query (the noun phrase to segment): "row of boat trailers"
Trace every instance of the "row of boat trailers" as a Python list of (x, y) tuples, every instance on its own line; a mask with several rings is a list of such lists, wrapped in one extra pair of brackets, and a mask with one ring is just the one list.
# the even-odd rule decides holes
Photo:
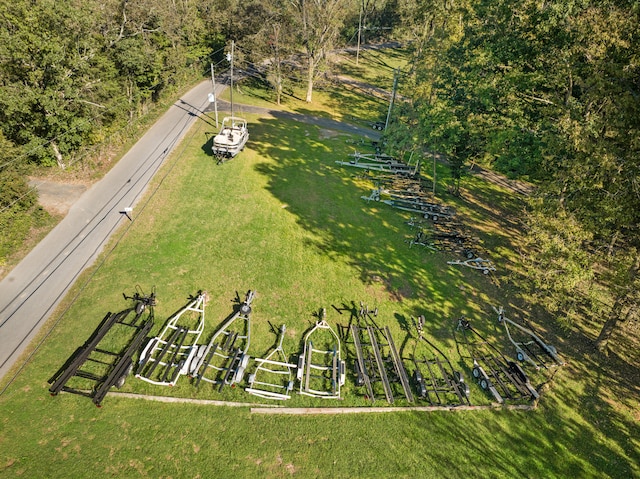
[[(338, 325), (337, 333), (327, 322), (325, 308), (315, 314), (316, 320), (304, 335), (297, 361), (291, 362), (283, 347), (286, 325), (270, 328), (277, 337), (275, 345), (264, 357), (250, 357), (252, 303), (256, 295), (250, 289), (242, 300), (237, 294), (231, 314), (221, 324), (208, 341), (200, 342), (204, 331), (207, 293), (199, 292), (183, 307), (169, 318), (158, 335), (149, 337), (154, 321), (155, 292), (146, 296), (139, 290), (132, 296), (125, 296), (134, 305), (118, 313), (108, 313), (89, 338), (50, 379), (50, 393), (54, 396), (62, 391), (88, 396), (98, 407), (112, 387), (121, 388), (129, 375), (157, 386), (175, 386), (181, 377), (187, 376), (196, 388), (208, 383), (221, 392), (225, 386), (242, 387), (249, 394), (270, 400), (287, 400), (294, 392), (315, 398), (340, 399), (346, 376), (346, 361), (342, 357), (343, 344), (349, 361), (352, 365), (355, 387), (364, 388), (364, 397), (372, 403), (381, 398), (392, 404), (400, 396), (410, 403), (427, 401), (430, 405), (452, 407), (469, 404), (469, 387), (460, 371), (456, 370), (446, 355), (423, 335), (424, 316), (410, 322), (417, 328), (417, 338), (409, 333), (402, 349), (409, 353), (405, 357), (396, 346), (388, 326), (381, 327), (376, 323), (377, 311), (364, 306), (332, 307), (339, 313), (350, 312), (348, 325)], [(473, 357), (473, 377), (500, 402), (512, 399), (537, 398), (537, 393), (518, 364), (495, 352), (479, 352), (481, 343), (467, 340), (469, 335), (479, 336), (466, 320), (460, 320), (458, 326)], [(554, 348), (545, 345), (533, 332), (532, 341), (517, 343), (519, 360), (548, 368), (552, 359), (557, 364), (561, 362)], [(529, 330), (506, 318), (501, 310), (499, 317), (506, 329), (508, 322), (520, 332)], [(541, 351), (549, 361), (539, 364)]]
[(479, 239), (472, 236), (455, 220), (456, 213), (454, 209), (435, 200), (426, 181), (420, 174), (420, 159), (414, 164), (410, 161), (406, 163), (388, 155), (380, 153), (370, 154), (355, 152), (348, 161), (336, 161), (338, 165), (363, 169), (366, 174), (358, 176), (371, 180), (376, 185), (368, 196), (361, 196), (366, 202), (377, 204), (381, 203), (420, 216), (411, 218), (410, 224), (416, 231), (414, 238), (409, 241), (410, 246), (418, 245), (434, 251), (445, 251), (461, 253), (464, 257), (463, 261), (456, 259), (447, 262), (451, 265), (459, 265), (478, 270), (485, 274), (495, 271), (495, 267), (491, 261), (487, 259), (479, 244)]

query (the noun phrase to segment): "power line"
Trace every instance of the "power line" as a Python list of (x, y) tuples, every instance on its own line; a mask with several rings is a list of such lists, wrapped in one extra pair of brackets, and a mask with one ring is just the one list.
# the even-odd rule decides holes
[[(150, 202), (153, 199), (168, 176), (174, 169), (183, 157), (186, 150), (193, 140), (195, 136), (195, 131), (177, 156), (175, 162), (170, 166), (153, 191), (139, 209), (140, 213), (135, 216), (115, 242), (112, 248), (106, 253), (101, 261), (80, 288), (67, 307), (62, 312), (54, 322), (46, 333), (31, 352), (12, 377), (8, 381), (0, 392), (0, 397), (5, 392), (27, 365), (71, 308), (77, 301), (81, 295), (95, 276), (100, 270), (138, 219)], [(85, 262), (82, 269), (69, 283), (70, 285), (82, 271), (87, 263)], [(109, 235), (119, 223), (116, 222)], [(25, 337), (22, 342), (27, 339)], [(32, 332), (30, 331), (27, 336)]]

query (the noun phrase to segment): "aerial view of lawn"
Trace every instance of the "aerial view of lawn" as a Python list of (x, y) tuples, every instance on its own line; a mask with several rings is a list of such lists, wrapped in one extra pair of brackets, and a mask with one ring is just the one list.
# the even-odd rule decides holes
[[(490, 273), (446, 262), (466, 259), (459, 252), (436, 251), (410, 243), (417, 231), (408, 224), (415, 213), (400, 211), (383, 202), (363, 200), (376, 186), (362, 170), (339, 164), (356, 152), (373, 153), (372, 145), (358, 137), (309, 122), (282, 119), (246, 109), (250, 138), (243, 153), (219, 165), (210, 154), (211, 121), (198, 121), (159, 172), (128, 223), (116, 233), (93, 267), (86, 271), (40, 335), (46, 338), (0, 399), (0, 477), (82, 478), (87, 476), (171, 478), (253, 477), (446, 478), (450, 477), (631, 478), (640, 474), (640, 431), (634, 385), (625, 384), (623, 367), (614, 361), (601, 363), (585, 352), (585, 332), (562, 330), (556, 322), (539, 314), (518, 295), (518, 249), (523, 235), (518, 217), (524, 205), (521, 197), (476, 175), (464, 178), (461, 196), (448, 195), (442, 182), (437, 196), (471, 232), (496, 267)], [(172, 387), (150, 384), (130, 374), (122, 388), (107, 395), (99, 409), (83, 395), (62, 393), (52, 398), (48, 380), (92, 334), (107, 313), (127, 309), (136, 290), (155, 294), (153, 337), (199, 291), (206, 291), (203, 332), (198, 344), (206, 344), (248, 291), (252, 291), (250, 357), (264, 358), (278, 346), (278, 328), (287, 325), (281, 345), (290, 362), (296, 364), (305, 346), (304, 336), (322, 317), (340, 339), (346, 379), (338, 400), (300, 395), (298, 382), (285, 402), (248, 395), (246, 379), (223, 388), (182, 375)], [(358, 320), (361, 307), (393, 337), (398, 353), (410, 371), (412, 353), (420, 343), (416, 318), (424, 315), (423, 334), (467, 380), (471, 408), (416, 409), (431, 404), (415, 392), (412, 402), (394, 381), (394, 404), (378, 393), (373, 402), (355, 374), (356, 350), (348, 327)], [(555, 347), (566, 364), (548, 369), (522, 365), (541, 398), (511, 401), (512, 408), (502, 407), (473, 380), (473, 365), (458, 328), (461, 316), (506, 354), (514, 356), (494, 308), (501, 306), (513, 320), (528, 321)], [(298, 113), (347, 121), (355, 115), (364, 127), (385, 110), (384, 102), (367, 100), (364, 92), (333, 87), (318, 92), (320, 107), (292, 102), (286, 107)], [(378, 52), (361, 55), (362, 66), (345, 68), (345, 73), (388, 89), (397, 63), (384, 64)], [(341, 408), (332, 414), (288, 414), (252, 409), (262, 405), (298, 408)], [(234, 100), (246, 104), (257, 91), (247, 86)], [(438, 177), (447, 178), (447, 165), (437, 164)], [(277, 107), (260, 98), (253, 105)], [(431, 180), (431, 166), (423, 171), (425, 181)], [(115, 345), (123, 338), (107, 337)]]

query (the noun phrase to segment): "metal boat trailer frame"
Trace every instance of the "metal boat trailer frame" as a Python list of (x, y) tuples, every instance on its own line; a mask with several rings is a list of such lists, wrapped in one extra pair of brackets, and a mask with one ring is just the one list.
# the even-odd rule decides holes
[(447, 264), (452, 265), (460, 265), (468, 267), (472, 269), (480, 270), (484, 275), (488, 275), (490, 272), (497, 271), (491, 260), (481, 258), (477, 257), (478, 258), (463, 260), (465, 261), (455, 260), (447, 261)]
[(355, 370), (356, 374), (356, 385), (366, 387), (367, 395), (371, 402), (375, 402), (374, 383), (381, 383), (385, 398), (390, 405), (395, 401), (391, 382), (400, 383), (405, 396), (408, 402), (413, 403), (414, 399), (407, 374), (388, 327), (380, 328), (373, 319), (372, 314), (377, 317), (377, 309), (372, 312), (361, 303), (358, 319), (369, 324), (362, 325), (352, 323), (350, 328), (356, 352)]
[[(561, 357), (559, 356), (555, 347), (546, 343), (531, 329), (523, 326), (513, 321), (505, 316), (503, 307), (493, 308), (498, 315), (498, 322), (504, 325), (509, 341), (516, 347), (516, 359), (521, 362), (528, 362), (537, 370), (543, 368), (548, 369), (552, 367), (561, 366), (565, 364)], [(513, 338), (508, 325), (515, 327), (519, 332), (528, 338), (524, 341), (517, 341)]]
[[(331, 399), (340, 399), (341, 389), (345, 382), (345, 363), (341, 358), (341, 345), (339, 337), (326, 321), (326, 309), (322, 308), (320, 318), (309, 332), (305, 335), (303, 351), (299, 358), (297, 370), (297, 378), (300, 382), (300, 395)], [(324, 332), (325, 340), (323, 344), (316, 343), (317, 347), (328, 345), (330, 349), (319, 349), (314, 346), (313, 337), (319, 337)]]
[(248, 380), (249, 387), (245, 388), (246, 392), (266, 399), (285, 400), (291, 398), (290, 393), (294, 388), (294, 384), (296, 375), (297, 365), (290, 363), (282, 347), (283, 340), (286, 331), (286, 327), (283, 323), (279, 331), (279, 341), (277, 347), (270, 352), (265, 358), (255, 358), (256, 367), (253, 373), (249, 373)]
[[(419, 159), (414, 166), (400, 162), (394, 158), (386, 155), (369, 155), (356, 152), (353, 156), (355, 160), (345, 161), (336, 161), (336, 163), (342, 166), (347, 166), (359, 168), (369, 171), (376, 171), (380, 172), (406, 176), (417, 176), (420, 172), (421, 162)], [(363, 162), (359, 161), (362, 159), (366, 160)]]
[[(133, 369), (133, 355), (138, 351), (154, 324), (155, 293), (145, 296), (136, 292), (132, 298), (125, 295), (125, 299), (132, 299), (137, 302), (134, 306), (117, 313), (108, 313), (84, 344), (74, 352), (63, 366), (48, 381), (51, 385), (49, 391), (53, 397), (62, 391), (90, 397), (96, 406), (101, 407), (102, 401), (113, 386), (120, 388)], [(103, 340), (117, 325), (133, 328), (133, 335), (123, 351), (114, 351), (102, 348)], [(95, 382), (94, 387), (89, 391), (66, 385), (74, 377)], [(148, 306), (150, 312), (145, 320), (141, 319)], [(135, 316), (127, 321), (132, 312)], [(81, 369), (85, 365), (90, 368)]]
[[(476, 330), (472, 327), (467, 319), (463, 317), (458, 319), (457, 331), (462, 331), (465, 345), (473, 362), (472, 374), (483, 390), (490, 392), (497, 402), (502, 404), (507, 400), (518, 400), (529, 398), (534, 400), (539, 398), (539, 394), (531, 384), (527, 376), (519, 364), (508, 358), (492, 345)], [(468, 334), (474, 335), (474, 342), (469, 341)]]
[[(191, 301), (169, 319), (161, 333), (149, 341), (140, 356), (136, 377), (151, 384), (167, 386), (174, 386), (181, 375), (187, 374), (190, 363), (197, 350), (197, 343), (204, 329), (204, 325), (206, 298), (206, 293), (199, 291), (195, 297), (190, 297)], [(183, 316), (190, 313), (196, 313), (196, 328), (179, 324)]]
[[(461, 372), (454, 369), (450, 361), (439, 348), (438, 348), (423, 335), (424, 316), (419, 316), (416, 325), (419, 337), (415, 344), (411, 358), (415, 368), (412, 376), (415, 383), (419, 398), (427, 400), (431, 406), (451, 406), (470, 405), (469, 397), (470, 390)], [(430, 357), (415, 354), (420, 343), (428, 346)]]
[[(207, 344), (200, 345), (189, 369), (190, 375), (196, 379), (195, 383), (196, 387), (203, 381), (219, 386), (219, 392), (226, 385), (231, 385), (241, 382), (250, 359), (247, 353), (250, 345), (250, 337), (251, 323), (250, 318), (252, 310), (251, 305), (256, 293), (250, 289), (242, 302), (237, 298), (238, 305), (234, 308), (234, 312), (226, 319)], [(236, 322), (241, 325), (237, 328)]]

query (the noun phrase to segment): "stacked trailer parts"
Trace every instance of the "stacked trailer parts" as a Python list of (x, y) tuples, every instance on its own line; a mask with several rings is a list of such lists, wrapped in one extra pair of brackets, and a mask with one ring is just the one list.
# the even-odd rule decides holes
[[(515, 347), (517, 360), (521, 362), (527, 362), (533, 366), (536, 370), (543, 368), (548, 369), (552, 367), (560, 366), (564, 365), (564, 362), (557, 352), (555, 347), (544, 342), (541, 337), (530, 328), (525, 327), (513, 321), (505, 316), (502, 306), (497, 309), (494, 306), (494, 310), (498, 315), (498, 322), (504, 325), (509, 340)], [(516, 341), (512, 335), (508, 325), (513, 326), (520, 335), (525, 338), (520, 341)]]
[(286, 355), (282, 347), (286, 326), (283, 324), (280, 329), (279, 340), (277, 347), (273, 350), (264, 358), (255, 358), (256, 367), (253, 373), (249, 374), (248, 379), (249, 387), (245, 391), (256, 396), (268, 399), (285, 400), (290, 398), (290, 394), (294, 387), (294, 381), (297, 365), (289, 363)]
[(326, 310), (322, 309), (319, 320), (309, 332), (305, 335), (303, 351), (299, 359), (297, 373), (297, 378), (300, 382), (300, 394), (315, 397), (330, 399), (341, 399), (341, 387), (345, 382), (345, 363), (341, 358), (341, 346), (339, 337), (326, 321)]
[(197, 351), (197, 343), (204, 329), (206, 294), (200, 291), (188, 304), (170, 318), (161, 333), (157, 336), (151, 339), (144, 349), (141, 354), (136, 377), (152, 384), (167, 386), (174, 386), (181, 375), (187, 374), (191, 362)]
[(413, 379), (420, 398), (428, 401), (431, 406), (451, 406), (470, 405), (469, 399), (470, 391), (461, 372), (454, 370), (450, 360), (435, 345), (423, 336), (424, 316), (419, 316), (417, 324), (419, 337), (415, 344), (411, 359), (414, 365)]
[[(371, 316), (372, 312), (361, 304), (359, 317), (370, 324), (361, 325), (351, 324), (351, 332), (356, 352), (356, 385), (365, 386), (368, 398), (374, 403), (376, 396), (375, 385), (380, 384), (387, 402), (391, 404), (395, 401), (391, 383), (400, 383), (405, 396), (408, 402), (413, 403), (414, 399), (407, 374), (388, 327), (381, 328), (376, 325)], [(377, 316), (377, 309), (372, 313)]]
[[(51, 385), (49, 391), (54, 396), (63, 391), (90, 397), (96, 406), (101, 406), (102, 401), (113, 386), (119, 388), (123, 386), (126, 379), (133, 369), (133, 356), (139, 349), (153, 326), (154, 319), (155, 293), (147, 296), (137, 293), (131, 298), (125, 295), (125, 299), (135, 299), (135, 306), (116, 313), (108, 313), (82, 347), (78, 348), (61, 369), (48, 380)], [(123, 349), (117, 345), (122, 343), (122, 336), (117, 332), (122, 332), (123, 327), (133, 331)], [(76, 378), (73, 383), (80, 383), (74, 387), (68, 384), (72, 378)], [(148, 307), (149, 312), (146, 319), (141, 318)], [(88, 388), (80, 386), (92, 385)]]
[[(464, 343), (473, 362), (472, 373), (482, 389), (490, 392), (497, 402), (502, 404), (507, 400), (537, 399), (540, 395), (531, 384), (527, 376), (519, 364), (510, 359), (501, 353), (492, 345), (476, 330), (471, 326), (469, 321), (463, 317), (459, 319), (456, 331), (462, 331)], [(473, 337), (471, 341), (469, 335)]]
[(241, 302), (237, 299), (238, 304), (231, 315), (226, 319), (208, 343), (200, 346), (190, 368), (190, 375), (195, 378), (195, 385), (198, 386), (203, 381), (219, 386), (220, 392), (225, 385), (231, 385), (241, 382), (250, 359), (247, 352), (250, 345), (251, 315), (252, 310), (251, 305), (256, 293), (250, 289), (245, 295), (245, 299)]

